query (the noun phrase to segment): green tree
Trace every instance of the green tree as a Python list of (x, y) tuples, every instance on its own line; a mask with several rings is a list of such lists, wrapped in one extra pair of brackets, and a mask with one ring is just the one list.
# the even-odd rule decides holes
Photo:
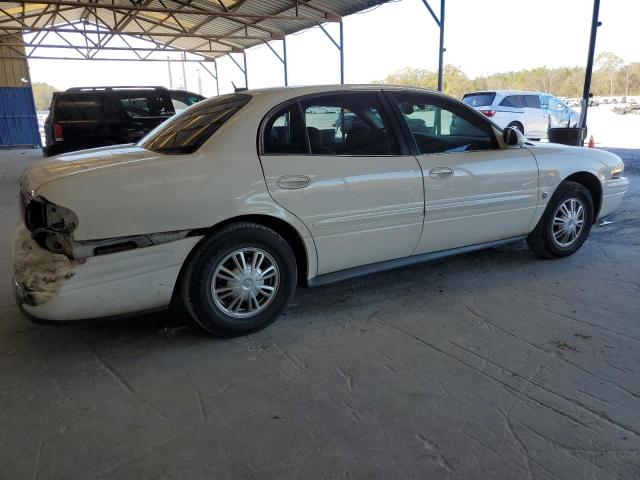
[(57, 91), (54, 87), (48, 84), (40, 82), (35, 82), (32, 86), (33, 94), (36, 107), (37, 110), (45, 110), (49, 108), (51, 103), (51, 100), (53, 92)]
[(619, 69), (618, 74), (619, 77), (618, 84), (622, 86), (624, 90), (624, 95), (627, 96), (630, 94), (630, 91), (638, 91), (638, 87), (640, 82), (640, 63), (636, 62), (634, 63), (626, 64)]
[(618, 72), (624, 63), (620, 57), (611, 52), (602, 52), (596, 57), (595, 61), (596, 69), (606, 77), (609, 87), (609, 92), (610, 96), (614, 96), (614, 88), (616, 79)]
[[(444, 92), (460, 98), (467, 92), (474, 91), (506, 89), (541, 91), (565, 97), (581, 97), (583, 89), (585, 71), (584, 67), (561, 67), (557, 68), (539, 67), (525, 70), (496, 73), (471, 79), (458, 67), (446, 64), (443, 76)], [(592, 82), (592, 92), (597, 95), (640, 95), (640, 62), (624, 64), (621, 58), (607, 51), (598, 56)], [(415, 86), (433, 89), (437, 88), (437, 72), (419, 69), (406, 68), (393, 73), (379, 83)]]

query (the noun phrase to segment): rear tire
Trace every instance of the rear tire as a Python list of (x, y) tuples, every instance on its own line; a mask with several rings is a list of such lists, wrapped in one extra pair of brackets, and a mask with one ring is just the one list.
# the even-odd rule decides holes
[(521, 132), (523, 135), (524, 133), (524, 129), (523, 125), (519, 122), (512, 122), (507, 125), (508, 128), (515, 128)]
[(262, 225), (251, 223), (240, 223), (231, 225), (202, 240), (187, 263), (180, 287), (180, 302), (193, 322), (208, 333), (224, 337), (233, 337), (253, 333), (266, 327), (276, 320), (285, 310), (294, 294), (297, 281), (297, 267), (294, 253), (286, 241), (276, 232)]
[(564, 181), (559, 185), (548, 204), (543, 215), (535, 229), (527, 236), (527, 244), (538, 256), (549, 259), (566, 257), (573, 254), (580, 248), (587, 238), (591, 229), (594, 219), (594, 204), (590, 192), (581, 184), (570, 181)]

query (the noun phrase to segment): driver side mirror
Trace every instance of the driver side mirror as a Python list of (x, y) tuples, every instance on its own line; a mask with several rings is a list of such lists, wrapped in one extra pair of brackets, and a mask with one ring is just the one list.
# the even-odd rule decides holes
[(520, 147), (524, 146), (525, 140), (524, 135), (517, 128), (513, 127), (508, 127), (503, 130), (503, 139), (505, 144), (509, 146), (516, 146)]

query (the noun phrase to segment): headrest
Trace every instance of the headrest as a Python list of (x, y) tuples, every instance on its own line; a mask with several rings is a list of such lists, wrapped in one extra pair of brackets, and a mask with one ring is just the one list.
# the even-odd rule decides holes
[(310, 145), (312, 150), (321, 148), (323, 145), (322, 138), (322, 134), (320, 130), (314, 127), (307, 127), (307, 131)]

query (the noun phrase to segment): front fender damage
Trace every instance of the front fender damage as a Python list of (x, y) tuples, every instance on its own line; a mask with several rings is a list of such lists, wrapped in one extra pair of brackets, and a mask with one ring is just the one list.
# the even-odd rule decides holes
[(39, 305), (49, 300), (57, 293), (64, 281), (72, 277), (74, 268), (87, 260), (81, 259), (72, 260), (63, 254), (52, 253), (44, 249), (32, 238), (31, 234), (24, 225), (20, 225), (17, 229), (13, 244), (14, 272), (14, 280), (20, 294), (21, 303), (33, 306)]

